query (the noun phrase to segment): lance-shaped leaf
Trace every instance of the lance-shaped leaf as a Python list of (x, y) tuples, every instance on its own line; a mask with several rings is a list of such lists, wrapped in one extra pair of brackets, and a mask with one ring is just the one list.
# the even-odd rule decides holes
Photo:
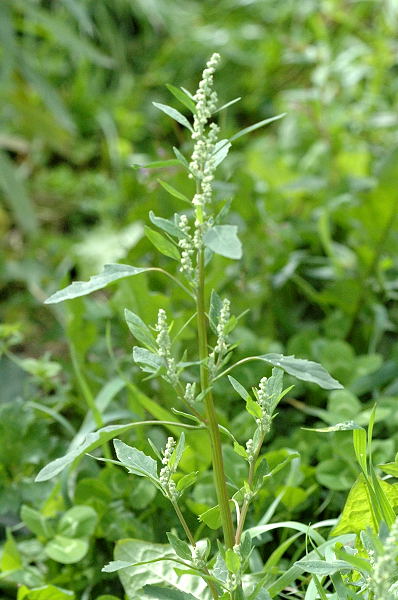
[(188, 129), (193, 133), (193, 128), (185, 116), (183, 115), (177, 110), (170, 106), (155, 102), (153, 102), (153, 105), (160, 110)]
[(304, 359), (298, 359), (293, 356), (285, 356), (281, 354), (273, 353), (262, 355), (256, 357), (257, 359), (262, 360), (276, 367), (280, 367), (289, 374), (297, 378), (297, 379), (314, 383), (325, 389), (342, 389), (343, 387), (337, 380), (330, 376), (326, 370), (318, 363)]
[(187, 238), (187, 235), (172, 221), (161, 217), (157, 217), (151, 210), (149, 213), (149, 217), (152, 223), (172, 236), (176, 237), (179, 239)]
[(152, 269), (150, 268), (137, 268), (129, 265), (119, 264), (106, 264), (102, 273), (93, 276), (87, 281), (77, 281), (51, 295), (45, 302), (47, 304), (52, 304), (72, 299), (89, 294), (95, 291), (102, 289), (113, 282), (126, 277), (133, 276)]
[(156, 461), (152, 458), (136, 448), (128, 445), (116, 438), (113, 443), (117, 457), (122, 464), (127, 468), (130, 473), (140, 476), (148, 477), (152, 480), (158, 480), (157, 467)]
[(144, 231), (146, 236), (160, 253), (175, 260), (180, 261), (181, 258), (178, 250), (174, 244), (163, 236), (163, 235), (145, 225)]
[(156, 350), (156, 342), (152, 333), (148, 326), (144, 323), (140, 317), (131, 311), (125, 308), (125, 319), (129, 329), (135, 338), (142, 343), (152, 350)]

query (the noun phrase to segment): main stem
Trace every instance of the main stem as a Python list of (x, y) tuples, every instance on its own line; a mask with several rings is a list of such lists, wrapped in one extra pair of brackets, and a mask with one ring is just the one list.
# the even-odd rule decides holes
[(220, 508), (221, 520), (225, 544), (228, 548), (232, 548), (234, 544), (234, 530), (226, 485), (220, 435), (215, 410), (212, 393), (209, 387), (209, 381), (207, 363), (208, 354), (207, 341), (207, 326), (205, 306), (205, 294), (204, 285), (205, 277), (204, 258), (203, 249), (198, 250), (198, 278), (197, 301), (197, 319), (200, 365), (200, 379), (202, 392), (205, 392), (204, 400), (206, 411), (207, 426), (210, 438), (211, 446), (213, 467), (218, 503)]

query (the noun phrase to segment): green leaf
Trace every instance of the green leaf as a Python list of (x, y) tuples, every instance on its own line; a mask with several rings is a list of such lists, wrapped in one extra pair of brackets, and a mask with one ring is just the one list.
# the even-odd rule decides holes
[(178, 88), (171, 84), (166, 84), (167, 89), (171, 92), (176, 99), (177, 99), (190, 110), (193, 114), (196, 112), (196, 108), (195, 104), (192, 100), (182, 89)]
[(230, 138), (229, 139), (231, 142), (251, 132), (272, 122), (278, 120), (282, 118), (287, 114), (283, 113), (276, 116), (266, 119), (263, 120), (245, 128), (240, 131), (234, 135)]
[(135, 346), (133, 349), (133, 359), (144, 371), (152, 373), (157, 373), (164, 364), (162, 357), (144, 348), (139, 347)]
[(74, 539), (59, 535), (57, 535), (46, 545), (44, 551), (49, 557), (57, 562), (64, 564), (71, 564), (79, 562), (87, 553), (89, 545), (87, 540), (81, 539)]
[[(199, 521), (203, 522), (212, 529), (218, 529), (221, 525), (221, 518), (220, 509), (219, 505), (217, 505), (209, 509), (208, 509), (199, 515)], [(233, 509), (233, 501), (229, 501), (231, 509)]]
[(75, 594), (71, 591), (65, 590), (61, 588), (57, 587), (53, 585), (47, 585), (30, 589), (24, 586), (21, 586), (18, 591), (17, 600), (75, 600)]
[(247, 452), (244, 447), (235, 440), (234, 443), (233, 448), (235, 452), (235, 453), (244, 458), (247, 459)]
[(90, 537), (94, 533), (98, 519), (96, 511), (91, 506), (81, 505), (76, 505), (64, 513), (58, 524), (57, 533), (62, 536), (69, 538), (83, 538)]
[[(72, 448), (63, 456), (52, 461), (41, 470), (36, 477), (35, 482), (41, 482), (46, 481), (54, 477), (60, 473), (77, 459), (85, 454), (90, 452), (119, 435), (121, 435), (135, 427), (145, 425), (145, 422), (134, 422), (121, 425), (112, 425), (104, 427), (95, 432), (87, 434), (81, 442), (77, 446)], [(170, 424), (169, 428), (175, 434), (178, 430)], [(148, 410), (152, 409), (151, 400), (148, 398), (149, 405)], [(158, 418), (163, 418), (163, 411)], [(169, 417), (170, 413), (165, 413), (165, 416)], [(144, 400), (146, 397), (142, 394)]]
[(164, 255), (169, 257), (177, 261), (181, 260), (180, 254), (176, 246), (170, 241), (163, 236), (163, 235), (145, 225), (144, 229), (146, 237), (149, 239), (156, 249)]
[(154, 212), (150, 210), (149, 216), (152, 223), (170, 235), (178, 238), (179, 239), (187, 238), (186, 234), (184, 234), (181, 230), (173, 221), (159, 217), (155, 216)]
[[(333, 537), (345, 533), (354, 533), (358, 534), (363, 530), (370, 526), (373, 530), (378, 530), (378, 525), (374, 521), (374, 514), (372, 509), (371, 500), (364, 475), (361, 473), (351, 489), (348, 495), (345, 505), (338, 523), (332, 532)], [(382, 480), (377, 480), (390, 505), (397, 511), (398, 507), (398, 484), (389, 484)]]
[(220, 112), (231, 106), (241, 100), (241, 97), (238, 97), (226, 103), (219, 108), (215, 110), (213, 114), (215, 114), (218, 112)]
[(170, 460), (170, 466), (176, 469), (182, 457), (184, 451), (185, 445), (185, 435), (183, 431), (180, 436), (176, 447), (174, 451)]
[(192, 561), (192, 553), (190, 548), (188, 544), (184, 541), (179, 539), (177, 536), (170, 532), (167, 532), (166, 534), (169, 542), (172, 547), (178, 556), (184, 560), (188, 561)]
[(0, 571), (12, 571), (20, 569), (23, 567), (22, 557), (21, 556), (14, 538), (10, 530), (8, 528), (6, 531), (6, 541), (2, 548), (2, 553), (0, 559)]
[(227, 156), (232, 145), (229, 140), (223, 139), (225, 140), (219, 140), (216, 144), (212, 155), (212, 159), (214, 163), (214, 168), (221, 164)]
[(183, 476), (182, 478), (178, 480), (176, 487), (177, 491), (181, 492), (196, 482), (198, 474), (198, 472), (196, 471)]
[(173, 562), (163, 559), (170, 556), (171, 549), (169, 545), (159, 544), (138, 540), (127, 539), (117, 542), (115, 549), (115, 560), (134, 563), (152, 560), (161, 560), (136, 567), (132, 567), (121, 570), (119, 576), (126, 592), (133, 590), (139, 599), (144, 596), (141, 590), (147, 586), (165, 586), (167, 593), (177, 590), (186, 594), (192, 594), (195, 600), (210, 600), (207, 583), (197, 576), (188, 574), (181, 577), (176, 573)]
[(222, 306), (222, 302), (221, 298), (217, 292), (213, 289), (211, 293), (210, 302), (209, 319), (209, 323), (212, 330), (217, 335), (217, 327), (219, 320), (220, 315)]
[(367, 463), (367, 435), (366, 431), (362, 428), (353, 428), (353, 442), (355, 454), (358, 462), (364, 474), (366, 475), (368, 474)]
[(142, 592), (140, 592), (140, 597), (143, 600), (147, 599), (160, 600), (199, 600), (197, 596), (193, 596), (192, 594), (177, 590), (168, 588), (169, 589), (162, 588), (155, 586), (145, 586)]
[(391, 462), (389, 463), (381, 464), (377, 465), (381, 470), (388, 474), (393, 476), (394, 477), (398, 478), (398, 462)]
[(261, 419), (262, 417), (262, 410), (259, 404), (253, 400), (249, 395), (246, 399), (246, 411), (256, 419)]
[(156, 349), (156, 342), (152, 333), (148, 326), (144, 323), (140, 317), (128, 309), (125, 309), (125, 319), (129, 329), (135, 338), (149, 348), (150, 350), (155, 351)]
[(325, 389), (342, 389), (343, 387), (338, 381), (331, 377), (321, 365), (315, 362), (304, 359), (298, 359), (293, 356), (285, 356), (281, 354), (273, 353), (257, 356), (256, 358), (269, 363), (276, 367), (280, 367), (289, 374), (297, 378), (297, 379), (314, 383)]
[(171, 195), (191, 205), (192, 205), (192, 202), (183, 194), (177, 190), (172, 186), (168, 183), (162, 180), (158, 179), (158, 183)]
[(363, 430), (363, 428), (356, 424), (354, 421), (350, 420), (327, 427), (319, 428), (302, 428), (309, 431), (324, 433), (343, 431)]
[(137, 268), (129, 265), (117, 264), (106, 264), (102, 273), (92, 276), (89, 281), (78, 281), (71, 284), (65, 288), (51, 295), (45, 302), (45, 304), (52, 304), (86, 295), (103, 288), (117, 280), (127, 277), (132, 276), (151, 270), (151, 268)]
[(185, 116), (183, 115), (177, 110), (170, 106), (155, 102), (153, 102), (153, 105), (160, 110), (188, 129), (193, 133), (193, 128)]
[(122, 464), (127, 468), (130, 473), (140, 476), (148, 477), (152, 480), (158, 481), (157, 464), (155, 460), (149, 456), (146, 455), (141, 451), (134, 447), (130, 446), (119, 440), (115, 439), (113, 443), (117, 457)]
[(239, 572), (241, 563), (239, 555), (235, 553), (233, 549), (229, 548), (226, 550), (225, 557), (225, 563), (228, 569), (231, 573), (237, 573)]
[(339, 560), (332, 561), (312, 560), (303, 559), (293, 564), (298, 566), (305, 571), (317, 575), (329, 575), (336, 572), (343, 570), (352, 570), (352, 566), (345, 561)]
[(53, 527), (45, 517), (39, 512), (24, 504), (21, 509), (21, 519), (24, 523), (36, 536), (40, 537), (49, 538), (54, 535)]
[(266, 402), (269, 408), (269, 413), (272, 414), (281, 398), (282, 394), (283, 384), (283, 377), (284, 373), (283, 369), (279, 368), (273, 368), (271, 377), (267, 380), (266, 387)]
[(166, 159), (168, 160), (153, 161), (144, 165), (135, 164), (131, 164), (130, 166), (135, 169), (139, 169), (160, 168), (177, 166), (181, 166), (181, 161), (178, 159)]
[(205, 232), (203, 239), (205, 246), (217, 254), (233, 259), (240, 259), (242, 255), (242, 248), (241, 243), (237, 235), (237, 226), (231, 225), (217, 225), (210, 228)]
[(236, 379), (231, 376), (228, 375), (228, 378), (231, 384), (235, 390), (244, 401), (248, 401), (246, 400), (251, 397), (249, 393)]

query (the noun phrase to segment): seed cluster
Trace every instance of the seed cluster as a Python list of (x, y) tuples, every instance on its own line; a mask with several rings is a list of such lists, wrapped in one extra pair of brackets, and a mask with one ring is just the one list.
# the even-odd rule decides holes
[(175, 359), (171, 356), (171, 343), (167, 320), (167, 316), (165, 310), (161, 308), (158, 312), (158, 317), (155, 329), (157, 333), (156, 341), (157, 345), (157, 351), (160, 356), (164, 358), (166, 365), (166, 375), (165, 377), (168, 382), (174, 386), (178, 384), (178, 377)]
[(257, 419), (256, 420), (257, 424), (264, 435), (270, 431), (271, 425), (272, 416), (271, 411), (271, 405), (270, 398), (267, 391), (267, 378), (263, 377), (260, 381), (256, 393), (257, 399), (262, 412), (262, 417)]
[(212, 194), (212, 184), (216, 167), (214, 158), (214, 154), (219, 132), (219, 126), (212, 122), (207, 128), (207, 124), (217, 106), (217, 95), (213, 88), (213, 76), (220, 59), (219, 54), (214, 53), (206, 65), (197, 91), (194, 96), (196, 107), (194, 118), (192, 138), (195, 142), (193, 152), (190, 163), (190, 177), (196, 179), (198, 187), (192, 202), (195, 208), (196, 226), (203, 225), (204, 221), (204, 209), (205, 205), (211, 202)]
[(177, 468), (171, 465), (171, 458), (176, 446), (176, 442), (173, 437), (168, 437), (167, 442), (165, 448), (163, 452), (162, 463), (164, 465), (160, 471), (159, 476), (160, 482), (163, 487), (166, 494), (170, 499), (170, 500), (175, 501), (178, 497), (178, 493), (176, 489), (176, 485), (172, 479), (172, 476)]

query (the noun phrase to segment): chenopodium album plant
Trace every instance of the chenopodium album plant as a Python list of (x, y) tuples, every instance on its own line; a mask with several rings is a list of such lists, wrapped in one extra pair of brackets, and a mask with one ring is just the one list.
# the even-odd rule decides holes
[[(128, 326), (142, 347), (134, 347), (133, 359), (149, 377), (161, 377), (173, 388), (179, 405), (184, 404), (188, 412), (175, 411), (191, 423), (158, 421), (168, 427), (187, 429), (192, 436), (195, 430), (207, 430), (211, 451), (215, 490), (218, 502), (201, 520), (223, 530), (217, 548), (212, 547), (209, 539), (196, 540), (185, 519), (182, 504), (184, 491), (195, 484), (197, 473), (181, 475), (178, 471), (185, 444), (184, 432), (179, 438), (169, 437), (162, 452), (150, 443), (156, 459), (116, 438), (134, 427), (141, 427), (154, 421), (106, 426), (88, 434), (83, 441), (64, 456), (46, 466), (38, 475), (37, 481), (49, 479), (87, 453), (113, 439), (117, 461), (112, 460), (107, 452), (104, 459), (125, 467), (132, 475), (147, 478), (171, 504), (181, 524), (182, 539), (173, 532), (167, 533), (169, 544), (151, 554), (149, 542), (146, 555), (127, 560), (117, 560), (104, 567), (106, 572), (119, 571), (129, 598), (161, 598), (188, 600), (212, 598), (221, 600), (262, 599), (273, 597), (285, 584), (264, 587), (264, 578), (253, 578), (247, 571), (255, 533), (245, 529), (246, 516), (266, 477), (272, 475), (262, 453), (263, 443), (272, 425), (278, 403), (290, 388), (283, 389), (283, 372), (302, 380), (315, 383), (328, 390), (342, 387), (318, 363), (273, 353), (245, 358), (232, 363), (233, 348), (228, 337), (238, 320), (231, 314), (231, 302), (213, 290), (208, 296), (206, 292), (206, 269), (214, 253), (239, 261), (242, 252), (236, 226), (222, 223), (227, 211), (227, 204), (217, 205), (212, 192), (216, 168), (226, 157), (233, 140), (284, 115), (267, 119), (241, 131), (229, 139), (219, 139), (220, 129), (215, 120), (216, 114), (234, 102), (230, 102), (220, 108), (213, 84), (213, 76), (220, 59), (216, 53), (208, 61), (195, 95), (169, 85), (170, 92), (193, 114), (193, 124), (174, 108), (161, 104), (156, 106), (189, 130), (193, 141), (193, 150), (190, 162), (175, 148), (176, 160), (152, 163), (146, 166), (160, 167), (172, 164), (181, 166), (196, 186), (190, 208), (168, 220), (150, 213), (151, 222), (163, 232), (147, 229), (148, 238), (160, 252), (179, 261), (178, 276), (156, 267), (140, 268), (119, 264), (106, 265), (103, 272), (86, 282), (76, 282), (51, 296), (46, 303), (55, 303), (85, 295), (119, 279), (153, 270), (162, 272), (183, 289), (192, 307), (192, 314), (187, 324), (196, 321), (198, 357), (176, 357), (171, 332), (172, 317), (160, 306), (155, 327), (147, 326), (137, 314), (126, 311)], [(215, 408), (214, 383), (225, 377), (243, 401), (253, 421), (252, 436), (242, 445), (236, 440), (232, 432), (219, 424)], [(235, 452), (247, 461), (247, 476), (241, 488), (232, 495), (224, 470), (221, 435), (232, 444)], [(239, 365), (255, 359), (273, 367), (271, 377), (261, 377), (249, 393), (230, 373)], [(134, 568), (143, 570), (145, 564), (152, 576), (124, 578), (123, 573), (134, 573)], [(187, 200), (179, 191), (164, 182), (167, 191), (178, 198)], [(164, 576), (158, 577), (150, 570), (158, 560)]]

